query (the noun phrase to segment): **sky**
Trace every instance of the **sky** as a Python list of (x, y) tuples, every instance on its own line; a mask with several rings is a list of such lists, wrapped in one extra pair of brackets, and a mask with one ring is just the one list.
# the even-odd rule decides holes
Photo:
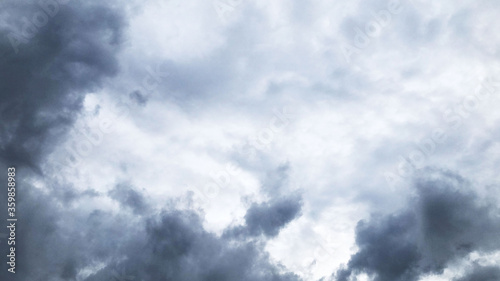
[[(500, 34), (500, 2), (491, 0), (430, 1), (424, 0), (283, 1), (241, 0), (159, 0), (139, 1), (1, 0), (0, 5), (0, 204), (0, 279), (18, 281), (227, 281), (500, 281), (500, 182), (497, 169), (500, 163)], [(8, 187), (10, 167), (15, 167), (15, 273), (9, 272), (9, 247)]]

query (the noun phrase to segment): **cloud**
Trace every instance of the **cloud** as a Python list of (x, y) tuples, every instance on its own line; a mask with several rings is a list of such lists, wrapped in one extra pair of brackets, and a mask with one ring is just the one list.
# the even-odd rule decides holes
[[(124, 25), (124, 19), (119, 10), (112, 9), (105, 4), (90, 2), (82, 4), (76, 3), (64, 5), (53, 2), (49, 12), (44, 11), (45, 6), (29, 1), (7, 1), (2, 4), (2, 14), (8, 19), (0, 24), (0, 51), (3, 55), (0, 66), (0, 98), (2, 102), (0, 109), (0, 116), (2, 123), (0, 130), (0, 156), (3, 161), (12, 165), (27, 165), (37, 170), (42, 153), (53, 145), (57, 138), (62, 136), (75, 119), (82, 105), (82, 101), (86, 93), (97, 89), (101, 86), (104, 78), (115, 75), (119, 70), (116, 54), (119, 49)], [(48, 20), (36, 26), (34, 20), (43, 16)], [(13, 41), (15, 37), (20, 41)]]
[[(108, 258), (116, 256), (124, 242), (129, 240), (138, 230), (134, 227), (135, 219), (125, 214), (115, 214), (99, 205), (99, 198), (80, 196), (67, 203), (64, 196), (55, 196), (51, 189), (44, 189), (36, 187), (23, 180), (18, 183), (19, 187), (16, 203), (16, 250), (16, 271), (15, 276), (7, 271), (7, 263), (0, 264), (0, 279), (5, 280), (75, 280), (78, 274), (83, 268), (92, 267)], [(34, 176), (25, 170), (18, 170), (18, 179)], [(8, 246), (3, 239), (0, 243), (1, 251), (7, 253)], [(5, 177), (0, 177), (3, 182)]]
[(500, 249), (500, 242), (497, 238), (500, 233), (500, 220), (494, 214), (499, 211), (494, 207), (482, 202), (479, 196), (472, 191), (471, 184), (461, 177), (450, 172), (427, 171), (427, 174), (417, 179), (415, 183), (416, 196), (408, 202), (408, 207), (399, 213), (383, 216), (374, 216), (369, 220), (359, 222), (356, 229), (356, 243), (359, 248), (358, 252), (351, 257), (346, 267), (338, 270), (336, 274), (336, 280), (345, 281), (350, 276), (360, 273), (366, 273), (373, 276), (376, 281), (418, 280), (422, 275), (430, 273), (441, 273), (451, 261), (464, 258), (471, 252), (487, 253)]
[(204, 230), (201, 219), (197, 214), (190, 211), (181, 211), (172, 209), (163, 211), (159, 216), (151, 218), (147, 221), (144, 234), (129, 242), (129, 247), (124, 247), (125, 251), (121, 253), (126, 260), (111, 263), (106, 267), (85, 279), (86, 281), (103, 280), (111, 277), (114, 271), (122, 272), (123, 276), (129, 276), (135, 280), (190, 280), (194, 281), (205, 280), (300, 280), (297, 276), (291, 273), (287, 273), (278, 265), (273, 264), (259, 243), (239, 241), (233, 243)]
[[(113, 9), (107, 4), (95, 2), (60, 4), (65, 1), (3, 1), (1, 12), (3, 20), (0, 24), (0, 120), (0, 166), (4, 172), (7, 167), (15, 166), (17, 175), (17, 202), (16, 255), (18, 262), (15, 276), (8, 272), (6, 263), (1, 264), (0, 280), (74, 280), (79, 268), (90, 262), (92, 249), (100, 249), (111, 255), (113, 250), (107, 247), (115, 244), (102, 238), (95, 240), (86, 235), (91, 235), (92, 221), (87, 219), (88, 213), (81, 210), (77, 212), (72, 208), (86, 199), (89, 204), (98, 194), (94, 192), (79, 192), (70, 184), (47, 184), (44, 178), (29, 172), (28, 166), (32, 171), (41, 172), (40, 166), (45, 160), (45, 156), (63, 139), (80, 112), (85, 94), (100, 89), (106, 78), (116, 75), (119, 71), (117, 53), (120, 49), (125, 21), (121, 9)], [(0, 192), (0, 203), (7, 207), (7, 192)], [(0, 246), (2, 253), (7, 253), (7, 244), (2, 240)], [(7, 182), (6, 173), (1, 173), (1, 182)], [(103, 233), (114, 233), (100, 229)], [(7, 216), (6, 211), (1, 217)], [(50, 187), (40, 187), (46, 184)]]
[(121, 183), (116, 185), (114, 189), (113, 189), (108, 192), (108, 196), (112, 197), (113, 199), (117, 201), (125, 207), (132, 209), (134, 213), (138, 214), (142, 214), (148, 209), (146, 201), (142, 194), (135, 190), (133, 187), (126, 183)]
[(244, 216), (245, 224), (241, 226), (237, 226), (226, 230), (224, 234), (227, 237), (237, 237), (241, 236), (252, 237), (263, 235), (267, 237), (274, 237), (278, 235), (281, 229), (285, 227), (290, 222), (299, 216), (301, 211), (302, 205), (301, 197), (295, 196), (297, 197), (286, 197), (274, 199), (270, 201), (259, 204), (253, 203)]
[(289, 163), (287, 163), (279, 166), (271, 171), (267, 172), (263, 180), (264, 183), (262, 187), (262, 192), (267, 193), (271, 197), (276, 197), (286, 192), (286, 186), (289, 185), (290, 180), (289, 179), (290, 170), (291, 168)]
[[(442, 106), (457, 111), (453, 117), (469, 114), (458, 131), (449, 131), (446, 145), (437, 146), (426, 164), (458, 170), (465, 178), (474, 175), (481, 189), (489, 189), (491, 198), (498, 194), (495, 182), (499, 147), (494, 143), (498, 125), (497, 102), (492, 99), (479, 104), (476, 113), (461, 111), (465, 95), (472, 94), (483, 76), (491, 76), (488, 65), (495, 61), (500, 40), (495, 35), (498, 5), (490, 1), (471, 3), (413, 1), (383, 24), (390, 1), (319, 1), (311, 3), (251, 1), (233, 7), (229, 21), (220, 21), (211, 1), (88, 2), (63, 4), (64, 0), (45, 0), (53, 9), (35, 1), (6, 1), (0, 3), (0, 83), (0, 171), (12, 164), (19, 167), (19, 280), (98, 280), (129, 279), (160, 280), (167, 277), (178, 280), (299, 280), (295, 273), (308, 281), (331, 275), (341, 261), (349, 262), (335, 277), (341, 281), (360, 273), (369, 273), (377, 280), (416, 280), (424, 274), (441, 272), (456, 260), (498, 249), (495, 209), (470, 190), (477, 188), (454, 174), (439, 173), (435, 178), (423, 177), (409, 190), (402, 176), (397, 188), (387, 188), (383, 174), (398, 167), (398, 159), (421, 146), (415, 144), (438, 128), (449, 128)], [(354, 44), (360, 27), (370, 41), (346, 61), (341, 45)], [(200, 205), (181, 208), (173, 203), (190, 188), (198, 191)], [(86, 141), (85, 136), (99, 139), (86, 156), (74, 160), (72, 149)], [(276, 111), (286, 108), (295, 114), (277, 131)], [(25, 28), (45, 13), (53, 14), (28, 37)], [(356, 235), (358, 250), (352, 257), (354, 224), (369, 213), (391, 214), (374, 216), (358, 224)], [(128, 115), (113, 119), (113, 104), (128, 103)], [(104, 120), (112, 120), (114, 132), (100, 134), (95, 128)], [(367, 26), (384, 25), (377, 36), (366, 34)], [(216, 183), (220, 188), (215, 197), (203, 192)], [(239, 174), (232, 174), (225, 168), (237, 162)], [(289, 195), (300, 186), (308, 186), (300, 196)], [(61, 171), (59, 163), (71, 163), (71, 171)], [(45, 172), (33, 175), (26, 166)], [(409, 193), (417, 194), (402, 207)], [(1, 192), (0, 205), (5, 206), (5, 193)], [(247, 154), (241, 147), (255, 147)], [(129, 41), (122, 42), (125, 32)]]
[(497, 266), (480, 266), (478, 265), (475, 267), (463, 277), (455, 279), (453, 280), (458, 281), (493, 281), (500, 280), (500, 268)]
[(130, 99), (134, 101), (139, 105), (144, 106), (147, 104), (148, 99), (141, 91), (137, 90), (132, 92), (129, 95)]

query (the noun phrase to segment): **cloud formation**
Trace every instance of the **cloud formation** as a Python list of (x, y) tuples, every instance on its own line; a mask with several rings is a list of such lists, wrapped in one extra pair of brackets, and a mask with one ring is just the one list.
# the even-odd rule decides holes
[[(0, 158), (10, 164), (29, 166), (37, 170), (41, 154), (57, 140), (72, 124), (82, 106), (82, 100), (89, 91), (97, 90), (102, 84), (104, 78), (115, 75), (118, 71), (118, 63), (116, 55), (121, 43), (124, 24), (124, 19), (119, 10), (111, 9), (108, 5), (96, 2), (76, 3), (65, 5), (55, 1), (41, 1), (42, 6), (30, 1), (2, 1), (2, 14), (6, 19), (0, 26), (0, 51), (3, 55), (0, 66), (0, 95), (1, 100), (0, 117), (3, 121), (0, 130)], [(35, 20), (39, 17), (47, 17), (45, 21), (37, 26)]]
[(500, 268), (496, 266), (483, 266), (477, 265), (469, 272), (464, 276), (460, 278), (454, 279), (456, 281), (491, 281), (500, 280)]
[[(81, 195), (71, 201), (67, 201), (65, 196), (56, 197), (51, 190), (45, 191), (25, 183), (23, 196), (18, 205), (20, 226), (18, 230), (17, 242), (19, 249), (16, 254), (20, 264), (16, 269), (15, 280), (112, 280), (116, 274), (135, 277), (130, 280), (161, 280), (165, 278), (177, 280), (270, 280), (297, 281), (301, 279), (272, 259), (265, 249), (267, 235), (276, 236), (279, 230), (292, 220), (300, 207), (299, 201), (288, 199), (272, 204), (253, 205), (248, 211), (253, 220), (258, 220), (254, 216), (256, 211), (263, 216), (275, 217), (275, 220), (264, 220), (263, 224), (250, 220), (248, 227), (248, 235), (264, 234), (263, 239), (249, 240), (247, 236), (219, 236), (206, 230), (203, 225), (204, 220), (197, 212), (180, 208), (174, 200), (166, 205), (158, 214), (145, 206), (144, 198), (131, 187), (125, 184), (119, 184), (107, 195), (121, 203), (126, 208), (130, 208), (133, 212), (115, 212), (98, 206), (105, 196), (92, 193), (89, 197)], [(11, 278), (4, 265), (2, 265), (1, 278)]]
[(108, 192), (108, 196), (119, 202), (122, 206), (126, 208), (130, 208), (134, 213), (139, 214), (143, 214), (148, 208), (146, 201), (142, 194), (133, 188), (133, 187), (126, 183), (121, 183), (116, 185), (114, 189), (113, 189)]
[[(493, 71), (500, 45), (497, 28), (499, 5), (494, 1), (338, 1), (320, 0), (309, 3), (294, 1), (100, 1), (75, 2), (64, 0), (9, 0), (0, 2), (0, 171), (13, 164), (18, 170), (18, 280), (215, 280), (348, 280), (366, 272), (374, 281), (417, 280), (440, 274), (447, 280), (498, 279), (498, 268), (484, 257), (498, 255), (499, 245), (497, 169), (499, 157), (498, 71)], [(113, 131), (96, 130), (100, 122), (112, 123)], [(396, 177), (395, 186), (387, 187), (385, 171)], [(0, 262), (0, 279), (13, 280)], [(92, 146), (80, 157), (75, 149), (85, 145)], [(6, 246), (0, 229), (0, 252), (6, 252)], [(0, 192), (0, 206), (6, 206), (6, 192)], [(451, 270), (465, 263), (461, 276)], [(412, 173), (420, 174), (414, 184), (408, 184)], [(113, 104), (127, 109), (115, 115)], [(345, 56), (345, 46), (349, 45), (355, 53)], [(8, 181), (2, 171), (0, 183)], [(436, 172), (441, 168), (458, 172)], [(222, 17), (220, 7), (228, 9)]]
[(191, 280), (195, 281), (212, 280), (256, 280), (280, 280), (285, 281), (300, 280), (295, 274), (286, 272), (282, 267), (273, 264), (263, 249), (264, 245), (257, 242), (231, 241), (217, 236), (204, 230), (199, 216), (191, 211), (165, 210), (160, 215), (150, 218), (146, 225), (144, 233), (129, 242), (121, 254), (125, 260), (114, 262), (84, 280), (86, 281), (105, 280), (112, 277), (113, 271), (119, 270), (125, 276), (130, 276), (138, 280)]
[(500, 242), (498, 238), (500, 231), (500, 220), (498, 216), (498, 209), (493, 206), (485, 205), (473, 191), (469, 182), (460, 176), (450, 172), (426, 171), (415, 183), (416, 196), (408, 202), (408, 207), (399, 213), (383, 216), (374, 216), (369, 220), (359, 222), (356, 229), (356, 243), (359, 248), (358, 252), (351, 257), (346, 267), (337, 271), (336, 276), (336, 281), (346, 281), (351, 276), (361, 273), (366, 273), (374, 277), (374, 281), (385, 280), (390, 281), (417, 280), (429, 273), (437, 274), (442, 273), (449, 263), (467, 257), (471, 252), (488, 253), (500, 250)]
[(274, 199), (270, 201), (258, 204), (256, 203), (252, 204), (244, 216), (245, 222), (244, 226), (237, 226), (225, 231), (224, 235), (228, 237), (237, 237), (241, 236), (245, 237), (256, 237), (262, 235), (269, 237), (273, 237), (277, 236), (282, 228), (299, 216), (302, 206), (301, 198), (296, 196), (292, 197), (285, 197)]

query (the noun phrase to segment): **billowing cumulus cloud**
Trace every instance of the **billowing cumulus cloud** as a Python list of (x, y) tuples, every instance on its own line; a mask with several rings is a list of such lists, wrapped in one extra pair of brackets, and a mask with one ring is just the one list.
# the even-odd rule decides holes
[(105, 4), (95, 2), (63, 4), (64, 1), (43, 1), (39, 3), (32, 1), (3, 1), (1, 14), (4, 20), (0, 25), (0, 51), (3, 55), (0, 66), (0, 88), (2, 103), (0, 111), (2, 121), (0, 155), (4, 161), (18, 165), (27, 165), (35, 169), (46, 146), (57, 141), (55, 137), (60, 136), (71, 125), (82, 106), (82, 101), (86, 93), (98, 89), (104, 78), (115, 75), (118, 71), (118, 62), (115, 55), (119, 49), (125, 20), (119, 10), (113, 10)]
[(500, 242), (497, 238), (500, 233), (500, 222), (497, 208), (486, 204), (480, 200), (471, 187), (471, 183), (458, 175), (448, 172), (427, 171), (422, 177), (416, 180), (415, 185), (416, 196), (408, 202), (408, 207), (399, 213), (385, 216), (375, 216), (366, 221), (359, 222), (356, 229), (356, 241), (359, 251), (351, 257), (346, 268), (339, 270), (336, 274), (336, 280), (345, 281), (351, 276), (361, 273), (366, 273), (374, 277), (374, 280), (418, 280), (424, 275), (430, 273), (442, 273), (449, 263), (466, 257), (471, 252), (488, 253), (500, 250)]
[[(163, 278), (179, 280), (233, 280), (237, 278), (243, 280), (301, 280), (298, 276), (290, 272), (277, 262), (272, 260), (264, 248), (266, 240), (249, 240), (244, 237), (222, 237), (205, 230), (202, 224), (204, 219), (196, 212), (179, 208), (177, 203), (169, 203), (157, 214), (148, 210), (144, 205), (144, 198), (133, 188), (124, 183), (118, 185), (108, 194), (100, 195), (90, 192), (68, 202), (64, 196), (56, 197), (54, 192), (41, 190), (24, 182), (25, 192), (18, 205), (20, 226), (16, 240), (18, 245), (22, 245), (17, 252), (17, 259), (26, 264), (17, 266), (16, 280), (108, 280), (120, 276), (134, 276), (135, 280), (159, 280)], [(277, 217), (276, 221), (266, 221), (265, 225), (274, 235), (292, 219), (288, 213), (290, 208), (284, 205), (299, 206), (295, 200), (284, 200), (272, 208), (263, 208), (267, 215)], [(98, 205), (108, 196), (123, 204), (123, 208), (131, 208), (133, 216), (128, 212), (107, 210)], [(1, 277), (11, 277), (6, 269), (6, 265), (2, 265)]]
[[(18, 173), (18, 190), (23, 186), (23, 196), (18, 202), (19, 220), (25, 222), (22, 227), (17, 224), (17, 243), (24, 245), (17, 248), (18, 259), (24, 259), (26, 264), (18, 267), (17, 280), (48, 280), (54, 278), (65, 280), (74, 278), (78, 266), (85, 262), (83, 244), (73, 242), (83, 238), (70, 226), (70, 233), (61, 230), (61, 225), (67, 225), (66, 217), (60, 215), (67, 210), (51, 207), (56, 197), (64, 199), (63, 204), (69, 204), (76, 197), (81, 199), (93, 194), (81, 195), (69, 186), (55, 186), (53, 194), (37, 190), (27, 179), (33, 174), (25, 166), (38, 172), (44, 155), (49, 152), (70, 127), (80, 111), (85, 94), (98, 88), (106, 77), (114, 76), (118, 70), (116, 55), (121, 43), (124, 20), (119, 10), (111, 10), (106, 4), (92, 3), (66, 5), (55, 1), (42, 1), (41, 5), (32, 1), (3, 1), (1, 13), (3, 19), (0, 25), (0, 51), (2, 55), (0, 66), (0, 93), (1, 97), (0, 116), (2, 123), (0, 131), (0, 160), (3, 171), (8, 166), (16, 166)], [(7, 264), (3, 261), (0, 275), (3, 279), (15, 280), (7, 270)], [(6, 241), (2, 239), (1, 243), (2, 257), (8, 248)], [(1, 192), (0, 200), (7, 207), (7, 193)], [(2, 183), (7, 181), (6, 174), (2, 173)], [(75, 245), (74, 251), (66, 250)], [(2, 211), (2, 219), (8, 214)]]
[(130, 276), (134, 280), (224, 280), (280, 280), (284, 281), (299, 280), (297, 276), (291, 273), (287, 273), (282, 267), (272, 264), (268, 255), (262, 249), (263, 245), (256, 242), (250, 242), (230, 241), (205, 231), (202, 226), (200, 218), (197, 214), (188, 211), (166, 210), (159, 215), (151, 218), (147, 221), (144, 233), (132, 240), (128, 246), (124, 247), (121, 256), (126, 260), (122, 261), (117, 260), (84, 280), (105, 280), (113, 277), (116, 271), (124, 277)]

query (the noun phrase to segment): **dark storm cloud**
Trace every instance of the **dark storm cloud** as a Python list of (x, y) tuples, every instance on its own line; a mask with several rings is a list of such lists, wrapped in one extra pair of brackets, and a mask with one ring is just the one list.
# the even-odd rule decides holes
[(147, 209), (147, 204), (142, 194), (137, 191), (128, 184), (126, 183), (121, 183), (116, 185), (114, 189), (110, 190), (108, 193), (109, 196), (122, 204), (122, 206), (130, 208), (134, 213), (139, 214), (144, 213)]
[(227, 237), (237, 237), (242, 236), (253, 237), (263, 235), (267, 237), (273, 237), (278, 235), (281, 229), (285, 227), (290, 222), (299, 216), (301, 211), (302, 205), (301, 197), (296, 196), (292, 197), (278, 198), (264, 203), (258, 204), (254, 203), (247, 211), (244, 218), (245, 220), (245, 225), (228, 229), (223, 235)]
[(469, 272), (463, 277), (456, 279), (453, 280), (457, 281), (496, 281), (500, 280), (500, 267), (496, 266), (476, 266), (473, 270)]
[(500, 249), (500, 220), (497, 215), (498, 209), (481, 202), (477, 195), (471, 192), (471, 185), (465, 179), (449, 172), (430, 172), (431, 176), (422, 177), (416, 181), (415, 185), (417, 196), (411, 200), (407, 209), (401, 213), (387, 216), (374, 216), (368, 221), (359, 221), (356, 231), (356, 243), (359, 248), (358, 252), (352, 256), (346, 268), (341, 269), (337, 272), (336, 280), (345, 281), (351, 275), (363, 272), (374, 276), (376, 281), (406, 281), (417, 280), (425, 273), (442, 273), (450, 261), (463, 258), (468, 254), (474, 251), (485, 253)]
[(121, 14), (103, 4), (91, 2), (72, 2), (64, 5), (54, 1), (47, 1), (42, 3), (52, 3), (52, 6), (41, 5), (36, 1), (4, 1), (1, 5), (4, 22), (0, 26), (0, 54), (3, 54), (0, 65), (0, 117), (2, 121), (0, 129), (0, 154), (1, 160), (14, 165), (27, 165), (36, 169), (42, 153), (60, 137), (72, 123), (80, 109), (86, 92), (96, 90), (101, 84), (104, 78), (116, 74), (118, 70), (116, 55), (122, 35), (123, 20)]
[(138, 236), (135, 241), (131, 241), (121, 254), (127, 260), (114, 262), (85, 280), (89, 281), (106, 280), (113, 277), (117, 273), (131, 280), (142, 280), (146, 281), (167, 280), (191, 281), (214, 280), (222, 281), (227, 280), (261, 281), (272, 280), (299, 280), (296, 275), (289, 273), (283, 273), (283, 268), (272, 264), (262, 245), (254, 242), (242, 242), (232, 243), (204, 230), (202, 225), (202, 221), (198, 215), (189, 211), (166, 210), (161, 215), (152, 218), (147, 222), (144, 235)]
[[(282, 281), (300, 280), (297, 276), (286, 271), (282, 266), (271, 261), (265, 249), (265, 239), (251, 240), (246, 237), (220, 237), (203, 229), (203, 219), (196, 212), (176, 209), (175, 203), (169, 203), (159, 215), (151, 213), (145, 198), (132, 187), (126, 184), (120, 184), (107, 194), (91, 192), (76, 193), (69, 202), (66, 195), (56, 193), (53, 189), (64, 188), (59, 186), (45, 190), (33, 187), (26, 181), (21, 180), (18, 184), (23, 190), (18, 203), (18, 214), (17, 245), (16, 257), (18, 262), (15, 277), (8, 272), (6, 263), (0, 265), (0, 280), (9, 280), (59, 281), (80, 279), (101, 281), (116, 280), (144, 281), (171, 280), (215, 280)], [(273, 233), (289, 221), (298, 205), (299, 200), (285, 199), (274, 204), (262, 204), (252, 206), (249, 211), (252, 218), (251, 227)], [(107, 195), (134, 211), (133, 215), (129, 212), (112, 213), (101, 209), (98, 202)], [(278, 216), (277, 224), (272, 226), (266, 217), (261, 217), (265, 224), (258, 224), (259, 216)], [(19, 169), (19, 179), (28, 178), (29, 169)], [(5, 240), (0, 240), (1, 251), (6, 252)], [(100, 264), (106, 266), (100, 270), (95, 267)], [(81, 275), (85, 268), (90, 275)], [(5, 176), (1, 175), (0, 180), (6, 181)]]
[[(77, 192), (70, 186), (50, 186), (46, 192), (34, 187), (26, 179), (33, 177), (39, 182), (44, 179), (34, 175), (24, 167), (38, 171), (44, 155), (54, 146), (72, 124), (80, 110), (86, 93), (99, 89), (105, 78), (115, 75), (118, 71), (117, 52), (119, 48), (124, 22), (120, 11), (112, 9), (106, 4), (91, 1), (62, 4), (51, 0), (45, 1), (1, 1), (0, 6), (0, 56), (0, 166), (4, 172), (7, 166), (16, 166), (18, 180), (17, 215), (19, 222), (16, 229), (17, 249), (16, 255), (19, 262), (16, 267), (16, 275), (9, 274), (5, 261), (0, 266), (0, 280), (74, 280), (78, 270), (96, 257), (112, 255), (117, 242), (104, 239), (101, 234), (120, 236), (114, 228), (102, 227), (116, 224), (107, 220), (105, 215), (98, 219), (87, 218), (84, 212), (73, 212), (72, 203), (98, 196), (96, 192)], [(6, 192), (0, 192), (0, 204), (7, 207)], [(4, 240), (0, 242), (1, 253), (7, 253), (7, 245)], [(6, 182), (6, 172), (0, 175), (1, 182)], [(91, 232), (97, 227), (101, 230), (96, 233)], [(2, 212), (2, 220), (7, 212)]]
[[(17, 200), (16, 255), (16, 271), (15, 275), (7, 271), (8, 266), (4, 261), (0, 266), (0, 280), (32, 280), (36, 281), (49, 280), (61, 281), (66, 280), (76, 280), (76, 275), (82, 268), (118, 255), (119, 250), (125, 241), (137, 236), (136, 232), (141, 230), (134, 226), (134, 221), (125, 214), (113, 214), (92, 207), (88, 210), (78, 209), (66, 203), (65, 199), (57, 196), (52, 192), (47, 192), (30, 185), (27, 181), (19, 181), (19, 193)], [(92, 205), (90, 198), (84, 196), (73, 199), (73, 203)], [(6, 241), (2, 239), (0, 243), (0, 249), (2, 253), (7, 253)], [(21, 170), (18, 179), (28, 177)]]

